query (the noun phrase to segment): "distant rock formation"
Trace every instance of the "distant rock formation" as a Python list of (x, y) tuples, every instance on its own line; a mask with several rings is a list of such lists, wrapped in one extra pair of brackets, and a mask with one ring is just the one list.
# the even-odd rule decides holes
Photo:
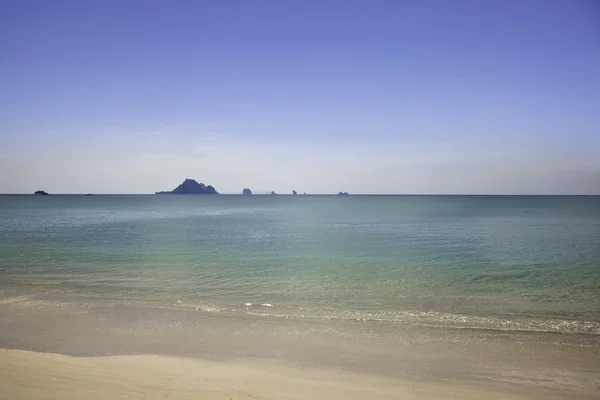
[(271, 195), (277, 195), (277, 194), (274, 190), (273, 192), (272, 190)]
[(37, 195), (45, 195), (45, 196), (49, 195), (48, 193), (42, 190), (37, 190), (39, 191), (35, 191), (34, 194)]
[(295, 197), (297, 194), (298, 193), (294, 190), (293, 189), (292, 193)]
[(248, 188), (244, 188), (242, 193), (245, 197), (246, 196), (252, 195), (252, 191)]
[(347, 192), (340, 192), (336, 195), (341, 196), (347, 196), (350, 194)]
[(157, 192), (154, 194), (218, 194), (214, 187), (210, 185), (207, 186), (202, 183), (198, 183), (193, 179), (185, 179), (185, 181), (172, 191), (167, 191)]

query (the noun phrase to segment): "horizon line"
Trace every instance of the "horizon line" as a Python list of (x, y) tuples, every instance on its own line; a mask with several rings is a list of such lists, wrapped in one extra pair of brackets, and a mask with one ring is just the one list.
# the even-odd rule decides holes
[[(598, 196), (600, 193), (596, 193), (580, 194), (576, 193), (568, 194), (550, 194), (528, 193), (350, 193), (342, 196), (337, 193), (323, 193), (299, 194), (295, 195), (290, 193), (277, 193), (274, 195), (270, 193), (254, 193), (251, 195), (244, 195), (240, 193), (227, 192), (229, 193), (205, 194), (177, 194), (165, 193), (161, 194), (153, 193), (61, 193), (47, 194), (51, 196), (166, 196), (168, 197), (173, 196), (177, 197), (182, 196), (197, 196), (202, 197), (206, 196), (210, 197), (219, 196), (240, 196), (244, 197), (261, 196), (280, 196), (295, 197), (318, 196), (333, 196), (337, 197), (360, 196), (556, 196)], [(20, 196), (44, 197), (46, 196), (29, 193), (0, 193), (0, 196)]]

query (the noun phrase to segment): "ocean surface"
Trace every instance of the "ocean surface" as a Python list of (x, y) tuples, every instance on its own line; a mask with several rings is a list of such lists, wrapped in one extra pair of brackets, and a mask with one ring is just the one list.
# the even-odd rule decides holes
[(250, 315), (262, 318), (365, 321), (436, 328), (565, 333), (600, 336), (600, 196), (250, 196), (208, 196), (142, 195), (130, 196), (0, 196), (0, 289), (14, 288), (104, 299), (132, 299), (150, 305), (168, 305), (220, 315)]

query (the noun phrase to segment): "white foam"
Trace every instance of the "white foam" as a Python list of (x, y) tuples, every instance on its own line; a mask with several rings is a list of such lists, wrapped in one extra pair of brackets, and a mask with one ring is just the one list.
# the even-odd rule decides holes
[(195, 311), (205, 312), (210, 313), (217, 313), (221, 312), (221, 309), (212, 305), (205, 305), (199, 304), (201, 305), (195, 305)]
[(252, 303), (245, 303), (245, 306), (251, 306), (254, 304)]
[(264, 307), (272, 307), (272, 304), (268, 303), (260, 304)]

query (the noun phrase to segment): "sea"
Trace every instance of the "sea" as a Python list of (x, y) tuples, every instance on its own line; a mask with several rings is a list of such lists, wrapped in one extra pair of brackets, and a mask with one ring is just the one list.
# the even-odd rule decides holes
[(172, 307), (228, 317), (251, 316), (261, 319), (286, 319), (318, 321), (370, 321), (390, 327), (417, 326), (435, 329), (469, 329), (509, 332), (539, 332), (600, 337), (600, 196), (365, 196), (110, 195), (80, 196), (54, 195), (50, 196), (0, 196), (0, 289), (5, 292), (17, 290), (107, 301), (137, 301), (149, 307)]

